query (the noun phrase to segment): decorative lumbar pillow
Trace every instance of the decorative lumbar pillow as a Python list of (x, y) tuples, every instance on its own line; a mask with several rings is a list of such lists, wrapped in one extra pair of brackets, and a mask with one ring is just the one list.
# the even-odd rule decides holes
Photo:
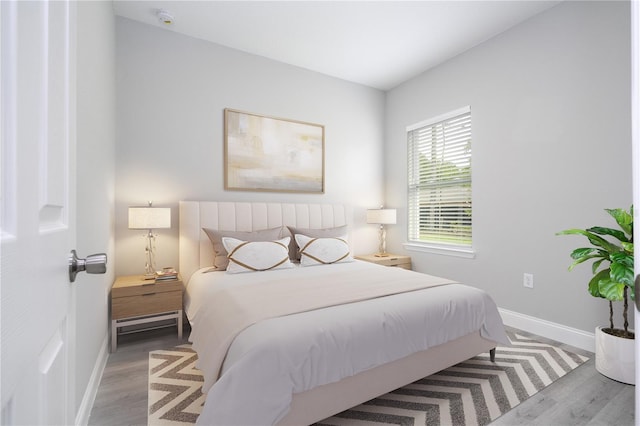
[[(314, 238), (342, 238), (346, 240), (346, 236), (348, 232), (347, 225), (339, 226), (340, 227), (317, 229), (306, 229), (287, 226), (292, 236), (299, 234)], [(290, 258), (293, 260), (300, 260), (301, 258), (299, 251), (299, 245), (294, 237), (289, 245), (290, 251)]]
[(228, 253), (228, 258), (229, 262), (226, 271), (229, 273), (252, 272), (294, 267), (288, 256), (288, 246), (290, 239), (289, 237), (274, 241), (266, 241), (250, 242), (228, 237), (223, 237), (222, 242)]
[(228, 237), (238, 239), (245, 241), (272, 241), (277, 240), (282, 237), (283, 228), (281, 227), (254, 231), (222, 231), (205, 228), (202, 229), (207, 235), (213, 244), (214, 256), (214, 267), (218, 270), (225, 271), (228, 264), (227, 251), (222, 242), (222, 237)]
[(300, 262), (302, 266), (306, 266), (321, 265), (344, 262), (349, 262), (353, 261), (346, 238), (347, 237), (314, 238), (300, 234), (296, 234), (295, 237), (297, 243), (300, 248), (300, 253), (301, 257)]

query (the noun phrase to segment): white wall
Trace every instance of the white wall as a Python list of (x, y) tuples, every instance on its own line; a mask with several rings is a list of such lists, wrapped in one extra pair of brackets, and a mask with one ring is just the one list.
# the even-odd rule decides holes
[[(80, 258), (95, 253), (106, 252), (108, 257), (108, 269), (106, 275), (94, 275), (82, 274), (76, 283), (76, 364), (75, 368), (76, 410), (80, 408), (84, 398), (94, 390), (95, 382), (90, 384), (96, 363), (106, 349), (105, 344), (108, 340), (108, 293), (114, 278), (114, 192), (115, 132), (115, 20), (110, 0), (109, 1), (78, 2), (77, 92), (77, 250)], [(90, 410), (92, 401), (84, 401), (84, 410)]]
[[(399, 207), (399, 226), (390, 227), (387, 239), (389, 250), (400, 251), (406, 238), (406, 126), (467, 105), (471, 105), (473, 141), (473, 242), (477, 255), (473, 260), (410, 251), (416, 270), (450, 277), (486, 289), (502, 308), (591, 332), (596, 325), (608, 324), (608, 302), (590, 297), (586, 289), (591, 267), (583, 265), (569, 274), (570, 252), (586, 241), (576, 237), (553, 235), (558, 231), (572, 227), (616, 226), (603, 209), (630, 206), (632, 202), (630, 119), (630, 39), (629, 6), (627, 2), (566, 2), (390, 91), (387, 95), (386, 118), (386, 194), (388, 206)], [(535, 289), (525, 289), (522, 284), (524, 272), (533, 273)]]
[[(142, 273), (144, 265), (144, 232), (127, 230), (127, 207), (153, 201), (154, 205), (173, 207), (173, 229), (158, 231), (157, 266), (177, 266), (178, 201), (188, 199), (322, 203), (347, 203), (355, 208), (358, 239), (362, 253), (376, 248), (376, 227), (364, 225), (364, 209), (382, 204), (383, 181), (384, 93), (376, 90), (171, 32), (122, 18), (116, 18), (117, 108), (116, 189), (116, 274)], [(325, 194), (291, 194), (224, 191), (223, 186), (223, 109), (227, 107), (255, 113), (321, 124), (325, 125)]]

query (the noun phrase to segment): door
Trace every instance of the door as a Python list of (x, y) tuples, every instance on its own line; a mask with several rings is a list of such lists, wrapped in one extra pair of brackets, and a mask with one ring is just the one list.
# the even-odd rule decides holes
[(67, 263), (69, 254), (75, 243), (75, 86), (75, 9), (73, 1), (0, 1), (1, 24), (0, 28), (1, 134), (1, 276), (1, 424), (66, 425), (74, 423), (74, 378), (73, 374), (74, 338), (74, 285), (70, 283)]

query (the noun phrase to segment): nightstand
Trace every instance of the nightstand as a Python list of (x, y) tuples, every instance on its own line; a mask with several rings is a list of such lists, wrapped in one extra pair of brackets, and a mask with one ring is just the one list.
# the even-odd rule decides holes
[(395, 267), (411, 270), (411, 256), (405, 256), (401, 255), (387, 254), (389, 256), (379, 257), (373, 254), (369, 255), (363, 255), (355, 256), (355, 259), (361, 260), (386, 266)]
[[(183, 317), (183, 284), (180, 278), (175, 280), (155, 282), (154, 280), (146, 280), (140, 274), (131, 276), (121, 276), (116, 279), (111, 290), (111, 351), (115, 352), (117, 348), (117, 341), (118, 335), (142, 331), (156, 328), (177, 326), (178, 338), (182, 339)], [(161, 321), (175, 319), (175, 323), (163, 324), (158, 326), (139, 329), (135, 328), (129, 331), (120, 330), (125, 327)]]

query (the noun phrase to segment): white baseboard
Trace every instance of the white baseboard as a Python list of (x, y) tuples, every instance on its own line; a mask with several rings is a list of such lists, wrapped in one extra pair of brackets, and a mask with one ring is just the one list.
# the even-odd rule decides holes
[(504, 324), (516, 328), (569, 345), (586, 350), (591, 352), (595, 352), (595, 333), (591, 333), (538, 318), (499, 308)]
[(109, 334), (107, 332), (103, 341), (95, 364), (76, 417), (75, 424), (77, 426), (87, 425), (95, 400), (102, 376), (107, 363), (109, 352), (108, 354)]

